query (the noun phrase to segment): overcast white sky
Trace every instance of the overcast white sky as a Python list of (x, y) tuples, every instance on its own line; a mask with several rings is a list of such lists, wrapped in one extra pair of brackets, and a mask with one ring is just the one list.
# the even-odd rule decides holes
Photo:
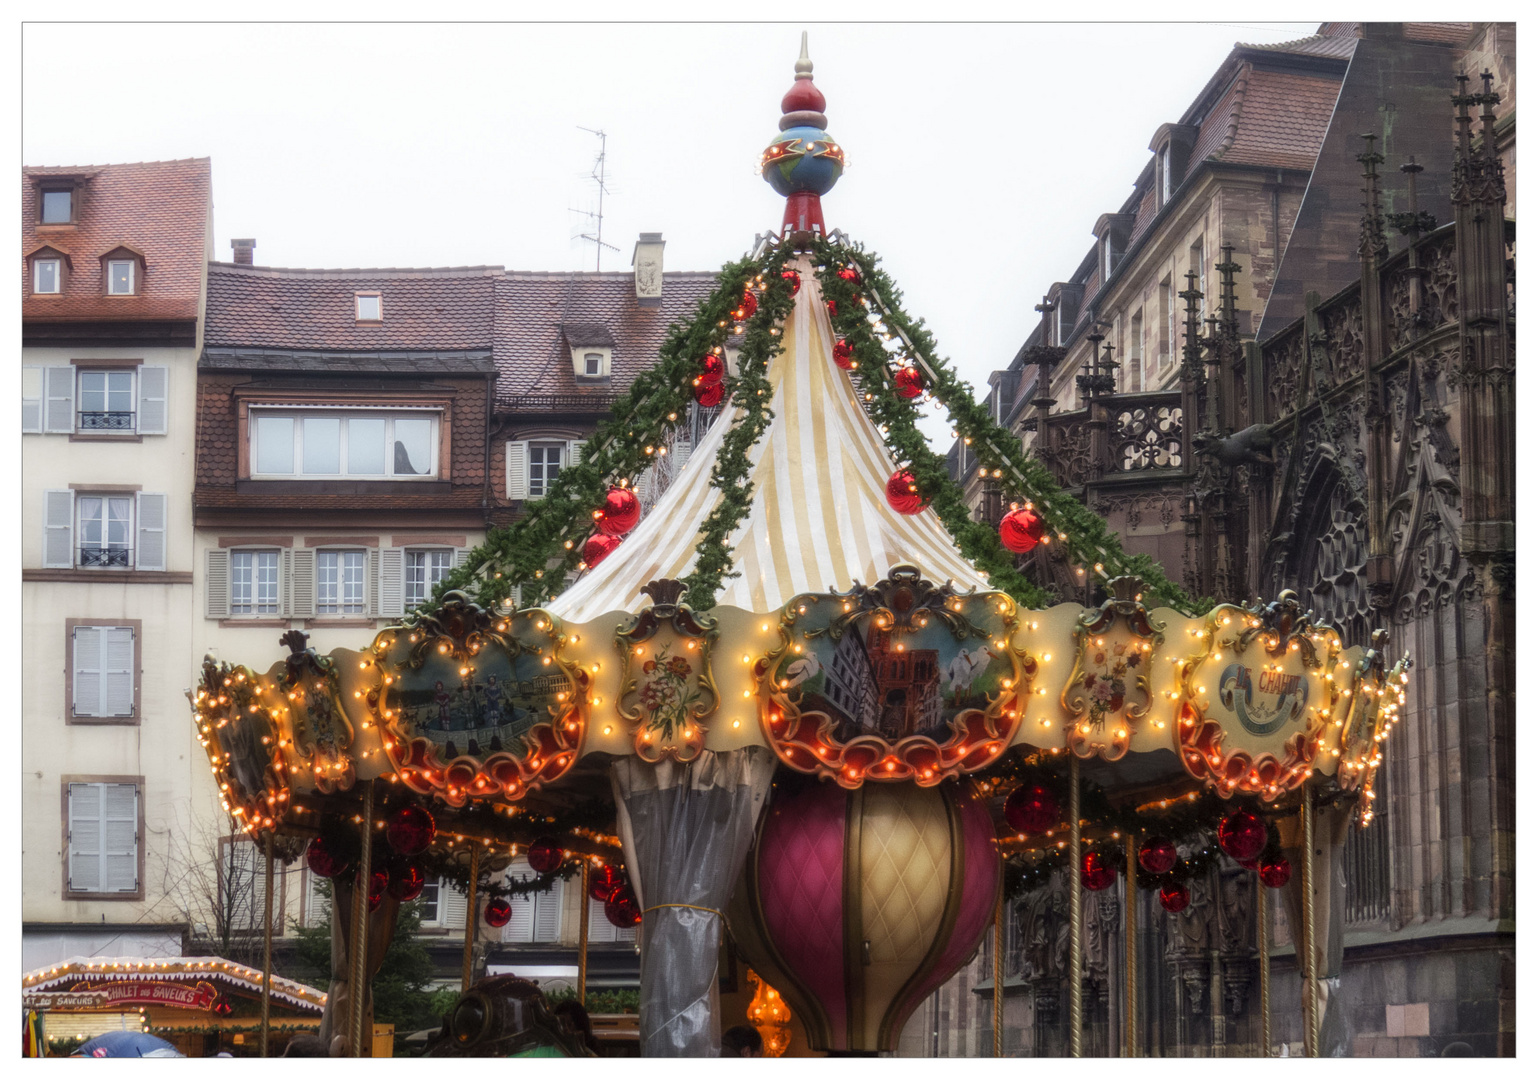
[[(217, 258), (228, 259), (230, 237), (255, 236), (257, 264), (296, 267), (504, 265), (510, 269), (592, 269), (594, 249), (573, 239), (588, 223), (570, 210), (595, 204), (589, 176), (598, 141), (578, 126), (606, 130), (610, 194), (605, 203), (605, 269), (626, 269), (639, 230), (664, 232), (666, 269), (714, 270), (750, 247), (754, 233), (777, 227), (784, 204), (754, 172), (759, 153), (777, 132), (778, 101), (791, 84), (801, 29), (808, 28), (817, 84), (826, 96), (830, 133), (847, 149), (850, 167), (823, 204), (826, 221), (882, 255), (912, 314), (926, 318), (942, 349), (980, 390), (989, 371), (1007, 364), (1039, 316), (1031, 309), (1052, 282), (1069, 276), (1092, 243), (1090, 228), (1100, 213), (1118, 210), (1149, 156), (1148, 143), (1160, 123), (1177, 120), (1236, 42), (1283, 41), (1313, 32), (1318, 23), (939, 25), (770, 24), (700, 25), (266, 25), (262, 24), (30, 25), (23, 28), (23, 160), (28, 165), (68, 165), (210, 156), (213, 166)], [(936, 417), (925, 424), (938, 449), (949, 447), (948, 425)], [(129, 76), (120, 93), (111, 90), (113, 70)], [(60, 70), (98, 74), (59, 80)], [(130, 107), (102, 108), (115, 95)]]

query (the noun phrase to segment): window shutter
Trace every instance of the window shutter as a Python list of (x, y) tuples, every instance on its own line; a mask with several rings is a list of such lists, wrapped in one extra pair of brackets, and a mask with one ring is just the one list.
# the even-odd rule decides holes
[(138, 434), (166, 434), (168, 414), (168, 368), (163, 366), (140, 366), (139, 371), (139, 393)]
[(69, 890), (76, 892), (100, 892), (102, 888), (102, 784), (71, 783), (68, 787), (68, 858)]
[(403, 548), (394, 547), (381, 549), (378, 553), (379, 559), (379, 570), (377, 583), (378, 613), (381, 617), (394, 618), (404, 615)]
[(468, 548), (456, 548), (454, 551), (454, 567), (458, 568), (465, 565), (472, 549)]
[(329, 914), (330, 900), (321, 894), (320, 886), (326, 879), (306, 869), (305, 873), (307, 884), (305, 899), (304, 924), (313, 927), (322, 924)]
[(549, 892), (534, 894), (535, 908), (535, 919), (533, 933), (533, 942), (552, 943), (559, 941), (564, 881), (556, 881)]
[(103, 644), (104, 628), (98, 627), (76, 626), (73, 631), (72, 666), (72, 714), (76, 716), (101, 716), (103, 663)]
[(693, 441), (687, 438), (680, 438), (675, 443), (670, 455), (673, 459), (671, 474), (674, 478), (678, 477), (684, 470), (693, 452)]
[(622, 929), (614, 926), (607, 918), (605, 912), (605, 904), (601, 901), (589, 898), (589, 943), (606, 944), (624, 942), (634, 942), (637, 930), (633, 927)]
[(41, 433), (43, 429), (43, 366), (30, 365), (22, 367), (22, 422), (21, 427), (23, 433)]
[(528, 444), (524, 441), (509, 441), (506, 445), (506, 477), (507, 497), (511, 500), (524, 500), (528, 498)]
[(440, 883), (439, 900), (441, 925), (450, 930), (463, 930), (466, 921), (467, 903), (467, 895), (451, 885), (447, 879), (442, 879)]
[(513, 896), (507, 897), (512, 909), (511, 919), (502, 929), (502, 942), (528, 944), (534, 942), (535, 916), (535, 902), (532, 896)]
[(206, 613), (207, 617), (213, 619), (227, 618), (230, 613), (230, 552), (224, 549), (209, 549), (206, 553), (206, 567), (205, 584), (207, 608)]
[(370, 548), (364, 551), (364, 576), (365, 584), (364, 611), (371, 615), (377, 615), (380, 595), (380, 554), (379, 549)]
[(138, 794), (136, 784), (105, 784), (103, 794), (104, 807), (102, 888), (103, 892), (134, 892), (138, 886), (137, 834), (138, 830)]
[(102, 708), (98, 715), (116, 717), (132, 717), (134, 713), (134, 688), (137, 674), (134, 668), (134, 632), (132, 627), (111, 627), (102, 629)]
[(138, 536), (137, 540), (136, 565), (137, 569), (162, 571), (166, 569), (166, 516), (167, 496), (163, 494), (138, 493), (137, 500)]
[(75, 372), (73, 366), (50, 366), (45, 369), (44, 408), (44, 431), (50, 433), (72, 433), (75, 429), (74, 394), (75, 382)]
[(587, 440), (572, 440), (567, 445), (567, 459), (563, 467), (570, 468), (580, 464), (583, 451), (586, 444)]
[(45, 529), (43, 566), (47, 568), (70, 568), (74, 566), (73, 532), (74, 492), (70, 490), (50, 490), (45, 492)]
[(289, 554), (288, 594), (289, 600), (288, 614), (297, 617), (313, 617), (315, 610), (315, 550), (301, 548), (292, 550)]

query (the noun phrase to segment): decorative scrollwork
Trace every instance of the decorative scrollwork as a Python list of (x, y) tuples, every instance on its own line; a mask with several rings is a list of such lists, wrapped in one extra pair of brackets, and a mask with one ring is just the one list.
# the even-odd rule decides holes
[(1113, 457), (1121, 471), (1133, 471), (1155, 468), (1179, 468), (1182, 463), (1183, 411), (1178, 405), (1159, 405), (1124, 410), (1116, 418), (1113, 433), (1114, 440)]
[(274, 689), (250, 668), (215, 662), (212, 657), (204, 657), (202, 677), (192, 699), (199, 742), (207, 752), (224, 807), (248, 833), (273, 826), (274, 820), (281, 817), (290, 797), (289, 770), (283, 751), (285, 743), (275, 716), (285, 709), (274, 700)]
[(721, 702), (712, 671), (713, 652), (720, 633), (715, 619), (678, 602), (685, 588), (681, 581), (665, 579), (649, 582), (640, 590), (654, 602), (616, 630), (615, 646), (622, 656), (621, 690), (617, 713), (632, 725), (635, 753), (645, 761), (655, 762), (669, 755), (682, 763), (693, 760), (704, 748), (706, 720)]
[(1134, 577), (1116, 577), (1107, 584), (1113, 594), (1099, 609), (1083, 612), (1074, 629), (1075, 665), (1061, 696), (1068, 747), (1080, 757), (1100, 756), (1106, 760), (1117, 760), (1126, 754), (1137, 722), (1146, 716), (1153, 701), (1148, 672), (1155, 651), (1163, 642), (1164, 624), (1153, 622), (1140, 602), (1141, 581)]
[(316, 789), (324, 793), (350, 790), (355, 780), (354, 764), (351, 753), (355, 732), (341, 699), (338, 673), (332, 657), (319, 655), (307, 645), (308, 634), (291, 629), (279, 641), (291, 649), (277, 687), (287, 698), (296, 750), (309, 763)]

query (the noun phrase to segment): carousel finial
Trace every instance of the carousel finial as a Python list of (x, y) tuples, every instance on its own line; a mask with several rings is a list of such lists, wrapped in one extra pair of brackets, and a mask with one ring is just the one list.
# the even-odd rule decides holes
[(845, 163), (843, 151), (826, 133), (825, 97), (814, 85), (806, 32), (803, 32), (800, 57), (795, 64), (795, 81), (781, 101), (780, 136), (764, 151), (759, 170), (774, 190), (788, 199), (781, 234), (800, 235), (826, 232), (820, 209), (820, 196), (830, 190), (841, 174)]
[(808, 33), (804, 30), (801, 37), (801, 49), (800, 56), (795, 65), (796, 79), (808, 79), (812, 78), (813, 65), (809, 58), (808, 45)]

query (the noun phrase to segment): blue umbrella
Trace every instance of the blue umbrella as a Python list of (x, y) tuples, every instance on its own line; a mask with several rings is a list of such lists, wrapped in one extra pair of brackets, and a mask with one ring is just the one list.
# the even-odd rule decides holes
[(157, 1057), (182, 1056), (170, 1042), (146, 1033), (134, 1031), (111, 1031), (98, 1036), (81, 1045), (75, 1053), (88, 1057)]

